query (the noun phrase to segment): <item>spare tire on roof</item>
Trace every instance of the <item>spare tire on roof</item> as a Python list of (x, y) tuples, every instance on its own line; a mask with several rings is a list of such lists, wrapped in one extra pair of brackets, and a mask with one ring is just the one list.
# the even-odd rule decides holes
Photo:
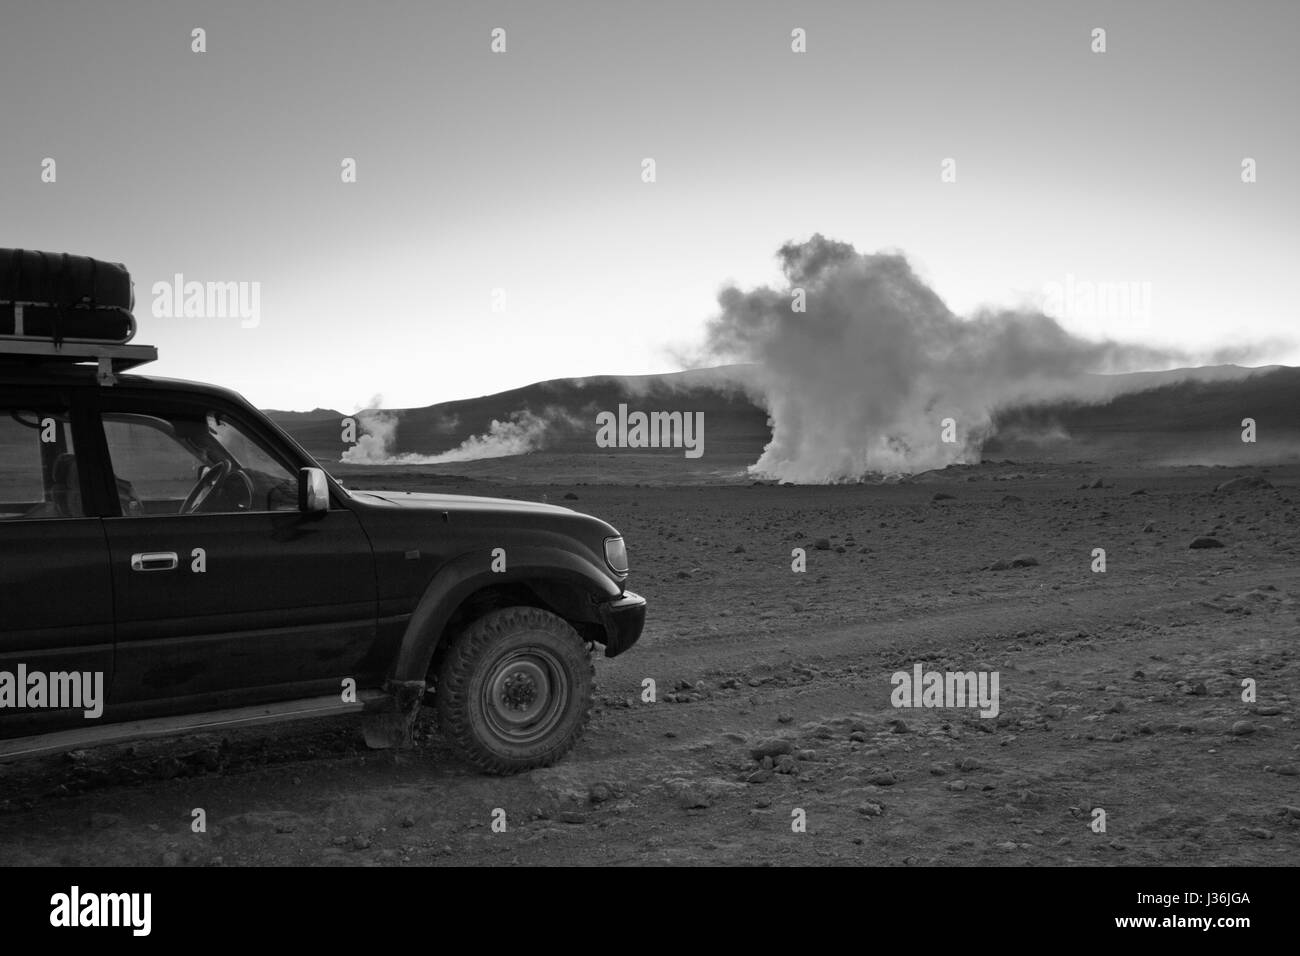
[(85, 256), (14, 249), (0, 249), (0, 335), (49, 339), (57, 343), (65, 339), (83, 339), (117, 343), (129, 342), (135, 332), (133, 283), (126, 266)]

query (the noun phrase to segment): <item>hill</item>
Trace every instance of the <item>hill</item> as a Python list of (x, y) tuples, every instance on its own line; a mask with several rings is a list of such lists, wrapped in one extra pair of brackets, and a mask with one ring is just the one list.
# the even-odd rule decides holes
[[(663, 375), (613, 376), (550, 380), (499, 393), (419, 408), (363, 411), (354, 415), (364, 430), (383, 437), (354, 465), (372, 467), (381, 457), (447, 455), (447, 460), (418, 460), (398, 467), (445, 474), (667, 483), (742, 477), (771, 437), (753, 366), (725, 366)], [(1288, 461), (1300, 458), (1300, 369), (1282, 366), (1249, 369), (1230, 365), (1087, 377), (1072, 389), (1073, 399), (1002, 409), (995, 417), (997, 433), (984, 444), (984, 458), (1055, 461), (1086, 459), (1141, 464), (1238, 464)], [(616, 412), (621, 404), (630, 410), (704, 413), (704, 456), (689, 460), (679, 448), (603, 449), (596, 446), (596, 414), (602, 411)], [(352, 468), (344, 458), (359, 458), (342, 439), (345, 414), (327, 408), (306, 412), (269, 411), (269, 415), (323, 463), (347, 473)], [(1254, 418), (1259, 440), (1253, 445), (1240, 441), (1242, 419)], [(449, 455), (469, 441), (474, 450)]]

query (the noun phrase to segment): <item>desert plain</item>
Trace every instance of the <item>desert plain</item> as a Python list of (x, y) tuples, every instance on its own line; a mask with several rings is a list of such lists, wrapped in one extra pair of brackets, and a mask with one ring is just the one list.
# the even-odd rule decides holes
[[(0, 859), (9, 864), (315, 865), (706, 864), (975, 865), (1291, 865), (1300, 846), (1300, 736), (1295, 725), (1300, 663), (1300, 466), (1109, 465), (1095, 461), (986, 460), (887, 482), (798, 486), (744, 477), (679, 484), (641, 480), (657, 472), (649, 457), (618, 481), (616, 453), (575, 456), (542, 454), (462, 464), (456, 476), (418, 467), (334, 467), (346, 484), (547, 500), (603, 516), (625, 533), (633, 561), (629, 586), (649, 599), (648, 625), (638, 646), (614, 660), (596, 659), (596, 702), (585, 738), (560, 765), (508, 778), (481, 776), (454, 759), (425, 715), (410, 750), (367, 751), (353, 718), (339, 718), (91, 750), (0, 766)], [(998, 672), (1001, 701), (995, 719), (971, 709), (893, 707), (891, 674), (925, 670)], [(608, 480), (527, 482), (528, 471), (555, 477), (567, 471)], [(191, 830), (196, 808), (204, 810), (206, 833)], [(802, 548), (807, 570), (791, 569)], [(1190, 547), (1204, 537), (1222, 546)]]

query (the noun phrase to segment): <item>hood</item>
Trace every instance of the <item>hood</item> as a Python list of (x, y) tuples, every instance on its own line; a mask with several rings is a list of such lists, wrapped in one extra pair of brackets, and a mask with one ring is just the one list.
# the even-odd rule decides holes
[(516, 513), (574, 515), (573, 509), (550, 504), (492, 497), (414, 492), (349, 490), (351, 495), (402, 507), (451, 512), (486, 511)]

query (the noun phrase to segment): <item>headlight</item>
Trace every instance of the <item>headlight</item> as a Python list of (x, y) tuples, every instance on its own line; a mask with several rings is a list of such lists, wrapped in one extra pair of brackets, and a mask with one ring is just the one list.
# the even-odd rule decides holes
[(626, 546), (623, 537), (618, 537), (609, 537), (604, 540), (605, 559), (612, 570), (619, 574), (628, 574), (629, 568)]

